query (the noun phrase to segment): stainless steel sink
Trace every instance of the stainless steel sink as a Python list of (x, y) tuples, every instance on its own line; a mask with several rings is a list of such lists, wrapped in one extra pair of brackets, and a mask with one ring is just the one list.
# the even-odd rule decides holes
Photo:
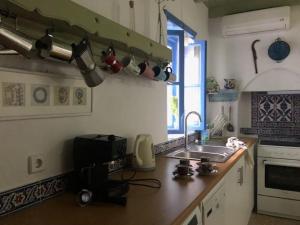
[(191, 144), (193, 145), (189, 145), (189, 149), (185, 150), (184, 148), (170, 153), (166, 155), (166, 157), (177, 158), (185, 158), (195, 160), (201, 160), (201, 158), (208, 158), (213, 162), (225, 162), (236, 152), (231, 148), (226, 147), (222, 146), (219, 146), (203, 145)]

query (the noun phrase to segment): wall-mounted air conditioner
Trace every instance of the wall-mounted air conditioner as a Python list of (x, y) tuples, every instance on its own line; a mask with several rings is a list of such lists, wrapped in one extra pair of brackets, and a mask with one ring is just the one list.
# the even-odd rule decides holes
[(286, 6), (282, 7), (279, 7), (242, 13), (222, 17), (222, 32), (223, 36), (231, 36), (258, 32), (278, 30), (289, 29), (290, 25), (290, 6)]

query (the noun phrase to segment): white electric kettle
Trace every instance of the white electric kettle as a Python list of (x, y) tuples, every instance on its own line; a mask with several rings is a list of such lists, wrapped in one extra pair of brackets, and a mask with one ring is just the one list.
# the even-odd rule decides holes
[(133, 167), (138, 170), (151, 170), (155, 169), (155, 155), (152, 138), (151, 135), (147, 134), (138, 134), (136, 138), (134, 150), (133, 155)]

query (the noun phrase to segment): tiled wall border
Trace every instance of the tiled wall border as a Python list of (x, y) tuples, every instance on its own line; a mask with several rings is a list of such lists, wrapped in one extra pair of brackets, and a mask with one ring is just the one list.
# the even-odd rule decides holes
[[(71, 173), (65, 174), (53, 177), (36, 182), (20, 187), (0, 193), (0, 217), (17, 211), (39, 203), (45, 200), (56, 196), (66, 191), (68, 181)], [(180, 147), (184, 146), (184, 136), (179, 138), (173, 139), (156, 145), (154, 146), (155, 154), (161, 154), (164, 152)], [(130, 156), (125, 160), (117, 160), (110, 163), (109, 167), (109, 171), (112, 172), (124, 167), (130, 162)], [(189, 142), (195, 141), (198, 137), (198, 133), (193, 134), (189, 135)]]
[(68, 174), (64, 174), (66, 175), (61, 175), (53, 177), (14, 189), (0, 193), (0, 216), (3, 216), (33, 205), (41, 202), (47, 199), (58, 195), (64, 192), (66, 188)]
[[(184, 137), (180, 137), (178, 138), (172, 139), (162, 143), (158, 144), (154, 146), (155, 154), (157, 155), (176, 148), (183, 147), (185, 142)], [(198, 133), (194, 133), (189, 135), (189, 142), (192, 142), (199, 138), (199, 134)]]
[(255, 128), (240, 128), (240, 133), (243, 134), (250, 135), (254, 134), (264, 137), (292, 137), (299, 136), (300, 138), (300, 128), (282, 128), (280, 129), (264, 128), (259, 129)]

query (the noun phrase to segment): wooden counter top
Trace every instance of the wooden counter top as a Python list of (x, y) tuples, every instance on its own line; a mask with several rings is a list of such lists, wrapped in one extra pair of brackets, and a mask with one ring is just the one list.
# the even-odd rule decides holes
[[(190, 180), (174, 180), (172, 173), (179, 159), (166, 158), (162, 156), (157, 158), (157, 166), (155, 171), (151, 172), (138, 172), (135, 178), (156, 178), (161, 180), (162, 186), (160, 189), (154, 189), (137, 186), (130, 186), (127, 203), (125, 207), (107, 203), (99, 203), (82, 208), (76, 205), (75, 194), (67, 193), (60, 196), (46, 201), (40, 204), (10, 215), (6, 216), (0, 218), (0, 225), (172, 225), (180, 225), (186, 217), (201, 201), (205, 196), (221, 179), (226, 173), (245, 152), (239, 149), (226, 163), (218, 163), (219, 173), (213, 176), (197, 176), (197, 172)], [(250, 148), (256, 141), (256, 139), (243, 139)], [(195, 165), (195, 160), (191, 165)]]

